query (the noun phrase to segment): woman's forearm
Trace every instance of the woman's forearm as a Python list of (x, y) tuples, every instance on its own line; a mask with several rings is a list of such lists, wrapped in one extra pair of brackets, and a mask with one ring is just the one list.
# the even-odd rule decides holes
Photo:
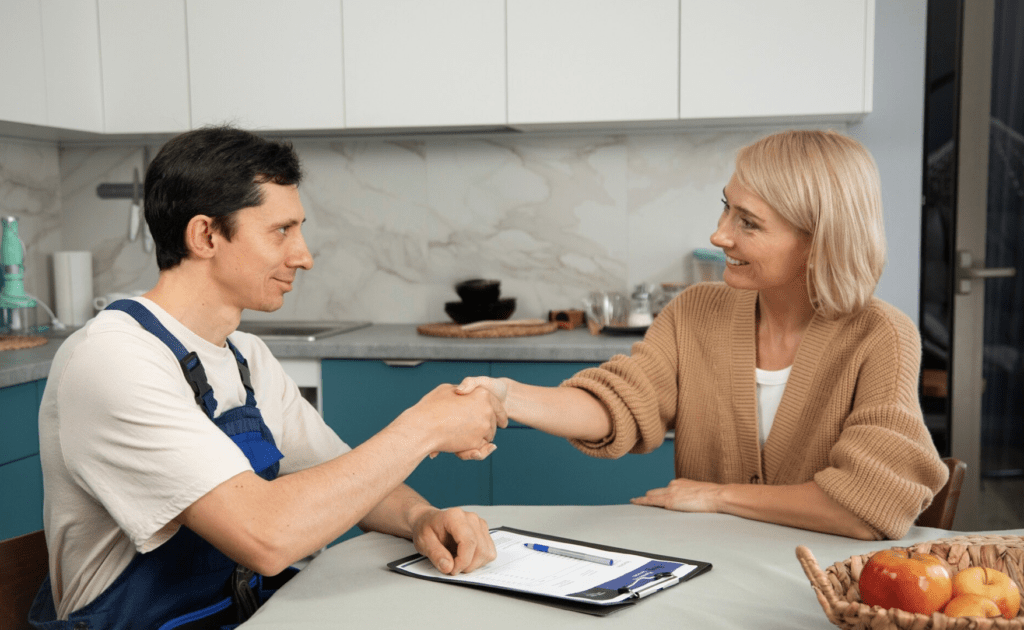
[(717, 511), (746, 518), (865, 540), (877, 540), (879, 535), (858, 517), (828, 496), (813, 480), (802, 484), (777, 486), (753, 484), (730, 484), (722, 486)]
[(597, 442), (608, 436), (612, 430), (612, 419), (605, 405), (587, 391), (571, 387), (543, 387), (528, 385), (506, 378), (501, 378), (507, 389), (505, 405), (509, 418), (521, 423), (556, 436)]

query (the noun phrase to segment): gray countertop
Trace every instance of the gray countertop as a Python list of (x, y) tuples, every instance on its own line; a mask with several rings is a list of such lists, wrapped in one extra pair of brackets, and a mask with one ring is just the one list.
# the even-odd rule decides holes
[[(570, 331), (560, 330), (544, 335), (508, 338), (462, 339), (425, 336), (418, 334), (414, 324), (379, 324), (316, 341), (268, 341), (268, 346), (279, 359), (326, 359), (431, 360), (581, 362), (602, 362), (617, 354), (628, 354), (633, 343), (639, 340), (640, 336), (625, 336), (591, 335), (585, 327)], [(0, 388), (48, 377), (50, 364), (64, 337), (54, 337), (45, 344), (33, 349), (0, 351)]]

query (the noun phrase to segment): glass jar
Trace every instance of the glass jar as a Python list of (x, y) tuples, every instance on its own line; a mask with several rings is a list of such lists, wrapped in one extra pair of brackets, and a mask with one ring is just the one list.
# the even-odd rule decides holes
[(628, 319), (628, 327), (643, 327), (650, 326), (653, 322), (652, 299), (651, 291), (649, 286), (645, 284), (641, 284), (636, 287), (631, 297), (630, 308)]

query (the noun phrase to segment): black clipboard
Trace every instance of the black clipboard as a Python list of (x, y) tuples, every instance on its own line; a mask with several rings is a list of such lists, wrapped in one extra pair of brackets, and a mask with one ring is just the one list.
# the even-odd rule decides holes
[(605, 616), (636, 604), (647, 594), (651, 594), (689, 580), (710, 570), (712, 566), (710, 562), (698, 561), (659, 554), (646, 553), (633, 550), (543, 534), (504, 526), (490, 529), (491, 532), (503, 531), (553, 542), (584, 546), (592, 549), (639, 556), (652, 560), (686, 564), (696, 567), (684, 576), (670, 580), (654, 580), (633, 591), (628, 591), (631, 597), (615, 603), (593, 603), (579, 599), (570, 599), (555, 595), (538, 594), (495, 585), (469, 582), (454, 581), (441, 577), (434, 577), (411, 572), (401, 567), (415, 561), (425, 558), (420, 554), (414, 554), (389, 563), (386, 567), (400, 574), (421, 579), (494, 592), (505, 596), (573, 611), (599, 616)]

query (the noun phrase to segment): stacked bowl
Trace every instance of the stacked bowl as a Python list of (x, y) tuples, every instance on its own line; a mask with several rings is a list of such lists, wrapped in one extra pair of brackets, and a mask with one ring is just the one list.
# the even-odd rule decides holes
[(462, 301), (446, 302), (445, 311), (457, 324), (467, 324), (487, 320), (506, 320), (510, 318), (516, 307), (515, 298), (500, 298), (500, 280), (471, 279), (457, 283), (454, 288)]

